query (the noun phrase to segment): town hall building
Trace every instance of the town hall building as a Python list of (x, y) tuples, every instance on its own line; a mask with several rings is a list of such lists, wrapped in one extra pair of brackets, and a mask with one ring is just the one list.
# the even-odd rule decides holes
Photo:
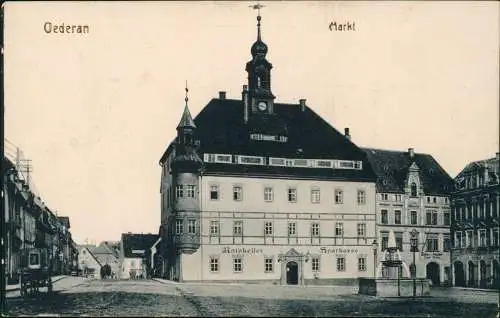
[(193, 120), (188, 107), (188, 97), (177, 131), (177, 136), (168, 147), (161, 158), (161, 240), (162, 276), (168, 279), (189, 282), (209, 281), (228, 282), (232, 281), (283, 284), (325, 284), (371, 276), (374, 271), (372, 243), (376, 238), (376, 174), (372, 169), (365, 152), (352, 142), (347, 129), (343, 135), (313, 111), (302, 98), (297, 104), (280, 104), (272, 92), (271, 70), (273, 65), (265, 58), (269, 47), (262, 41), (259, 14), (257, 28), (257, 40), (251, 47), (252, 59), (245, 65), (249, 83), (244, 85), (240, 99), (228, 99), (224, 91), (208, 103)]

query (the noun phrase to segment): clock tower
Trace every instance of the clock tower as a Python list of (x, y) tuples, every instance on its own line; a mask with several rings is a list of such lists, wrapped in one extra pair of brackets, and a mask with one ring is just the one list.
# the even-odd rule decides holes
[(261, 32), (260, 25), (261, 17), (259, 13), (257, 17), (257, 41), (252, 45), (251, 49), (252, 59), (246, 65), (246, 70), (248, 74), (248, 101), (249, 115), (251, 116), (259, 114), (273, 114), (274, 102), (275, 97), (271, 91), (271, 73), (272, 65), (266, 58), (268, 47), (261, 39)]

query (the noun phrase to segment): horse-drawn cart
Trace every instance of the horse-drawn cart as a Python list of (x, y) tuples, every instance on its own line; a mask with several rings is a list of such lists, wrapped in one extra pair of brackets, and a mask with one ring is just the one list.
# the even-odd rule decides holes
[(27, 250), (23, 255), (25, 260), (23, 268), (22, 267), (20, 278), (20, 287), (21, 295), (25, 296), (38, 293), (40, 288), (47, 287), (47, 292), (52, 293), (52, 287), (51, 268), (47, 249), (35, 248)]

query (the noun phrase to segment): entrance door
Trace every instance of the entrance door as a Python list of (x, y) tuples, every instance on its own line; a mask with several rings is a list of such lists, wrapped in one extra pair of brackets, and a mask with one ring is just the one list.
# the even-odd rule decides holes
[(474, 262), (470, 261), (468, 263), (468, 275), (469, 273), (467, 287), (476, 287), (475, 281), (476, 282), (475, 276), (476, 274)]
[(454, 272), (455, 282), (454, 286), (459, 287), (465, 287), (465, 275), (463, 263), (459, 261), (456, 261), (454, 264)]
[(486, 262), (483, 260), (481, 260), (479, 265), (480, 267), (480, 276), (479, 287), (482, 288), (486, 288), (487, 281), (486, 278), (487, 273)]
[(434, 262), (429, 262), (426, 267), (426, 271), (427, 273), (426, 278), (431, 280), (433, 285), (434, 286), (438, 286), (440, 283), (440, 269), (438, 264)]
[(291, 261), (287, 263), (286, 268), (286, 280), (287, 284), (292, 285), (297, 285), (298, 283), (298, 265), (296, 262), (292, 261)]

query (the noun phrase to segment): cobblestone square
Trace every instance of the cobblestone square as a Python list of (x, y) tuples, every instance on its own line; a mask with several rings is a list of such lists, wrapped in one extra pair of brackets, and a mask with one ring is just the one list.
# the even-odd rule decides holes
[(38, 298), (32, 297), (22, 298), (17, 290), (8, 293), (9, 316), (28, 315), (93, 316), (255, 316), (354, 316), (375, 317), (398, 316), (427, 317), (495, 317), (499, 295), (495, 292), (477, 291), (454, 288), (433, 288), (430, 297), (417, 299), (380, 298), (357, 295), (356, 288), (348, 286), (278, 286), (243, 284), (200, 284), (178, 283), (160, 280), (93, 280), (76, 277), (67, 277), (55, 282), (53, 295), (48, 295), (42, 292)]

